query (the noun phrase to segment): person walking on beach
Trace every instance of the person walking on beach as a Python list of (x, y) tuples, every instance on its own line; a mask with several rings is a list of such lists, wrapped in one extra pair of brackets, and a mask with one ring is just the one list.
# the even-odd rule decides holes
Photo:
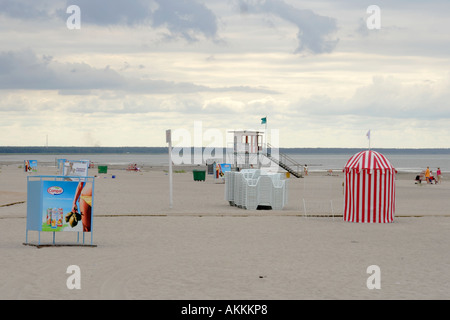
[(305, 164), (303, 168), (304, 170), (304, 174), (307, 175), (308, 175), (308, 171), (307, 164)]
[(440, 185), (441, 181), (441, 171), (439, 167), (437, 169), (436, 176), (437, 174), (437, 179), (435, 183), (439, 183)]
[(425, 172), (425, 178), (428, 184), (429, 182), (430, 184), (430, 171), (428, 166)]

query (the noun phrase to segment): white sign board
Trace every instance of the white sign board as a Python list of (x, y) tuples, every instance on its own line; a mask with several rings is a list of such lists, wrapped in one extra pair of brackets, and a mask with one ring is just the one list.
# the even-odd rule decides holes
[(87, 161), (66, 161), (64, 164), (64, 176), (76, 176), (87, 177), (88, 175), (88, 170), (89, 162)]

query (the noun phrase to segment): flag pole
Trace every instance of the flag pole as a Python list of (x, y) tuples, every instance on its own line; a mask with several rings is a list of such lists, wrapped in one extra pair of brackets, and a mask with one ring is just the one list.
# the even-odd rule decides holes
[[(261, 117), (261, 121), (260, 125), (264, 125), (263, 124), (265, 125), (264, 134), (264, 138), (265, 138), (267, 127), (267, 116), (266, 116), (262, 118)], [(265, 139), (263, 139), (263, 146), (265, 142)]]
[(267, 114), (265, 117), (265, 129), (264, 134), (266, 142), (266, 149), (267, 147), (267, 140), (268, 142), (267, 133)]

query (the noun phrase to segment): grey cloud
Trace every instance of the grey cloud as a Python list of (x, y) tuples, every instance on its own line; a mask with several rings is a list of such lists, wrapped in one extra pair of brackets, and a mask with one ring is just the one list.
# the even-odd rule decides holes
[[(183, 38), (190, 42), (198, 40), (199, 34), (209, 39), (215, 39), (217, 35), (217, 19), (213, 12), (203, 4), (195, 0), (156, 0), (152, 1), (136, 0), (122, 1), (124, 0), (66, 0), (66, 7), (73, 4), (79, 6), (82, 14), (82, 23), (88, 23), (98, 25), (115, 25), (117, 24), (136, 25), (148, 24), (154, 28), (166, 28), (169, 32), (168, 38)], [(66, 19), (67, 17), (65, 10), (60, 10), (59, 14), (61, 18)]]
[(294, 53), (309, 53), (319, 54), (332, 52), (338, 43), (338, 39), (332, 38), (333, 33), (337, 31), (337, 26), (336, 19), (329, 17), (319, 15), (310, 10), (297, 9), (291, 5), (279, 0), (259, 0), (255, 1), (245, 0), (239, 0), (239, 7), (242, 13), (267, 14), (272, 14), (297, 26), (298, 30), (297, 37), (299, 44)]
[(155, 0), (159, 7), (154, 11), (152, 19), (152, 26), (157, 27), (166, 26), (173, 36), (184, 38), (189, 41), (197, 41), (197, 34), (203, 34), (206, 38), (213, 39), (216, 37), (218, 28), (217, 27), (217, 19), (213, 12), (204, 5), (196, 1), (188, 0)]
[(117, 88), (123, 86), (125, 82), (123, 78), (116, 72), (107, 67), (103, 69), (96, 69), (84, 63), (60, 63), (47, 56), (39, 57), (31, 50), (0, 52), (0, 89), (20, 89), (43, 90), (89, 90), (94, 89)]
[(45, 19), (51, 16), (50, 12), (49, 2), (44, 0), (33, 0), (32, 2), (25, 0), (0, 0), (0, 15), (5, 15), (13, 18), (24, 19)]
[(46, 90), (59, 90), (61, 94), (84, 94), (90, 90), (120, 90), (133, 93), (152, 94), (188, 93), (201, 92), (224, 92), (235, 91), (239, 92), (278, 93), (266, 88), (242, 86), (222, 87), (215, 88), (186, 82), (178, 82), (159, 80), (152, 80), (132, 78), (126, 78), (108, 66), (104, 68), (96, 68), (84, 63), (61, 63), (49, 56), (38, 57), (32, 50), (0, 52), (0, 90), (11, 89)]
[(393, 77), (374, 77), (373, 82), (369, 85), (358, 88), (349, 103), (353, 108), (352, 114), (366, 115), (374, 117), (384, 117), (410, 119), (418, 119), (429, 120), (441, 118), (450, 118), (450, 110), (449, 106), (450, 96), (448, 90), (450, 79), (447, 74), (447, 78), (435, 84), (431, 84), (426, 82), (411, 84), (406, 84), (399, 80)]
[(82, 23), (86, 23), (98, 25), (114, 25), (118, 24), (135, 25), (145, 23), (150, 18), (151, 12), (149, 4), (149, 1), (139, 0), (130, 0), (126, 1), (122, 0), (67, 0), (64, 9), (59, 11), (59, 16), (66, 20), (67, 18), (66, 8), (71, 5), (76, 5), (80, 7), (82, 18)]
[(369, 35), (369, 29), (367, 27), (366, 20), (364, 18), (360, 18), (358, 22), (358, 27), (355, 32), (361, 36), (366, 37)]
[(352, 116), (375, 118), (408, 119), (430, 120), (443, 119), (450, 119), (450, 94), (448, 90), (450, 87), (450, 74), (447, 78), (437, 83), (424, 82), (413, 84), (406, 84), (399, 80), (392, 77), (374, 77), (371, 84), (357, 88), (352, 96), (347, 99), (340, 99), (331, 97), (327, 95), (317, 96), (312, 96), (308, 99), (304, 99), (299, 103), (297, 108), (293, 108), (292, 114), (303, 116)]
[[(120, 24), (135, 25), (148, 24), (155, 28), (165, 27), (170, 33), (169, 37), (174, 38), (180, 37), (190, 41), (195, 41), (200, 34), (210, 39), (214, 39), (217, 34), (217, 23), (215, 14), (203, 4), (195, 0), (156, 0), (152, 1), (138, 0), (98, 0), (94, 1), (90, 0), (66, 0), (66, 7), (73, 4), (80, 7), (82, 14), (82, 23), (88, 23), (98, 25), (113, 25)], [(65, 10), (60, 12), (61, 17), (68, 18)]]
[(76, 101), (77, 107), (69, 106), (61, 106), (65, 112), (76, 113), (100, 113), (117, 114), (178, 113), (185, 115), (196, 115), (200, 116), (211, 115), (227, 115), (234, 114), (238, 116), (244, 111), (256, 114), (261, 113), (271, 114), (277, 107), (269, 105), (261, 107), (256, 106), (254, 102), (247, 103), (242, 101), (225, 98), (218, 98), (210, 100), (204, 100), (201, 96), (180, 94), (167, 97), (129, 96), (111, 101), (106, 101), (98, 97), (82, 97)]
[(178, 82), (158, 80), (129, 79), (126, 88), (128, 91), (137, 93), (158, 94), (184, 93), (207, 92), (240, 92), (255, 93), (274, 94), (278, 94), (278, 92), (264, 87), (237, 86), (223, 87), (210, 87), (187, 82)]
[[(218, 20), (213, 11), (200, 1), (196, 0), (131, 0), (127, 1), (121, 0), (63, 0), (55, 1), (50, 5), (48, 1), (44, 0), (27, 1), (23, 0), (0, 0), (2, 8), (2, 14), (15, 18), (21, 19), (50, 18), (54, 17), (65, 20), (69, 17), (65, 9), (71, 5), (76, 5), (80, 7), (82, 24), (91, 24), (103, 26), (116, 25), (127, 25), (131, 26), (144, 25), (157, 29), (164, 28), (168, 31), (165, 38), (174, 39), (181, 38), (191, 42), (198, 41), (200, 37), (215, 41), (218, 40)], [(293, 24), (298, 28), (297, 38), (300, 43), (294, 52), (299, 53), (309, 52), (316, 53), (325, 53), (333, 51), (339, 41), (331, 36), (337, 30), (336, 19), (319, 15), (310, 10), (300, 10), (281, 0), (234, 0), (239, 2), (241, 12), (257, 14), (272, 14)]]
[(72, 95), (81, 96), (85, 95), (87, 96), (92, 94), (92, 91), (90, 90), (78, 90), (64, 89), (60, 89), (62, 90), (58, 90), (58, 94), (62, 96), (74, 96)]
[(14, 18), (28, 20), (39, 18), (43, 19), (56, 18), (64, 20), (68, 18), (67, 8), (71, 5), (76, 5), (80, 7), (82, 24), (90, 24), (103, 26), (116, 25), (127, 25), (131, 26), (146, 25), (156, 28), (166, 28), (169, 33), (165, 37), (172, 38), (182, 38), (190, 42), (197, 41), (200, 36), (216, 41), (218, 29), (216, 16), (206, 5), (196, 0), (156, 0), (152, 1), (144, 0), (64, 0), (54, 1), (50, 5), (48, 0), (35, 0), (31, 1), (21, 0), (0, 0), (1, 14)]

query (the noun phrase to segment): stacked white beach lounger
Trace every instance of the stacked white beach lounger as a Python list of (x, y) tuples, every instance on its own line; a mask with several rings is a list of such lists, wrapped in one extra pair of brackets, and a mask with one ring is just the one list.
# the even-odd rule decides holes
[(260, 169), (244, 169), (239, 172), (226, 172), (225, 177), (225, 199), (231, 205), (250, 210), (256, 210), (259, 206), (270, 207), (274, 210), (281, 210), (287, 203), (287, 180), (283, 179), (282, 173), (273, 173), (261, 171)]

